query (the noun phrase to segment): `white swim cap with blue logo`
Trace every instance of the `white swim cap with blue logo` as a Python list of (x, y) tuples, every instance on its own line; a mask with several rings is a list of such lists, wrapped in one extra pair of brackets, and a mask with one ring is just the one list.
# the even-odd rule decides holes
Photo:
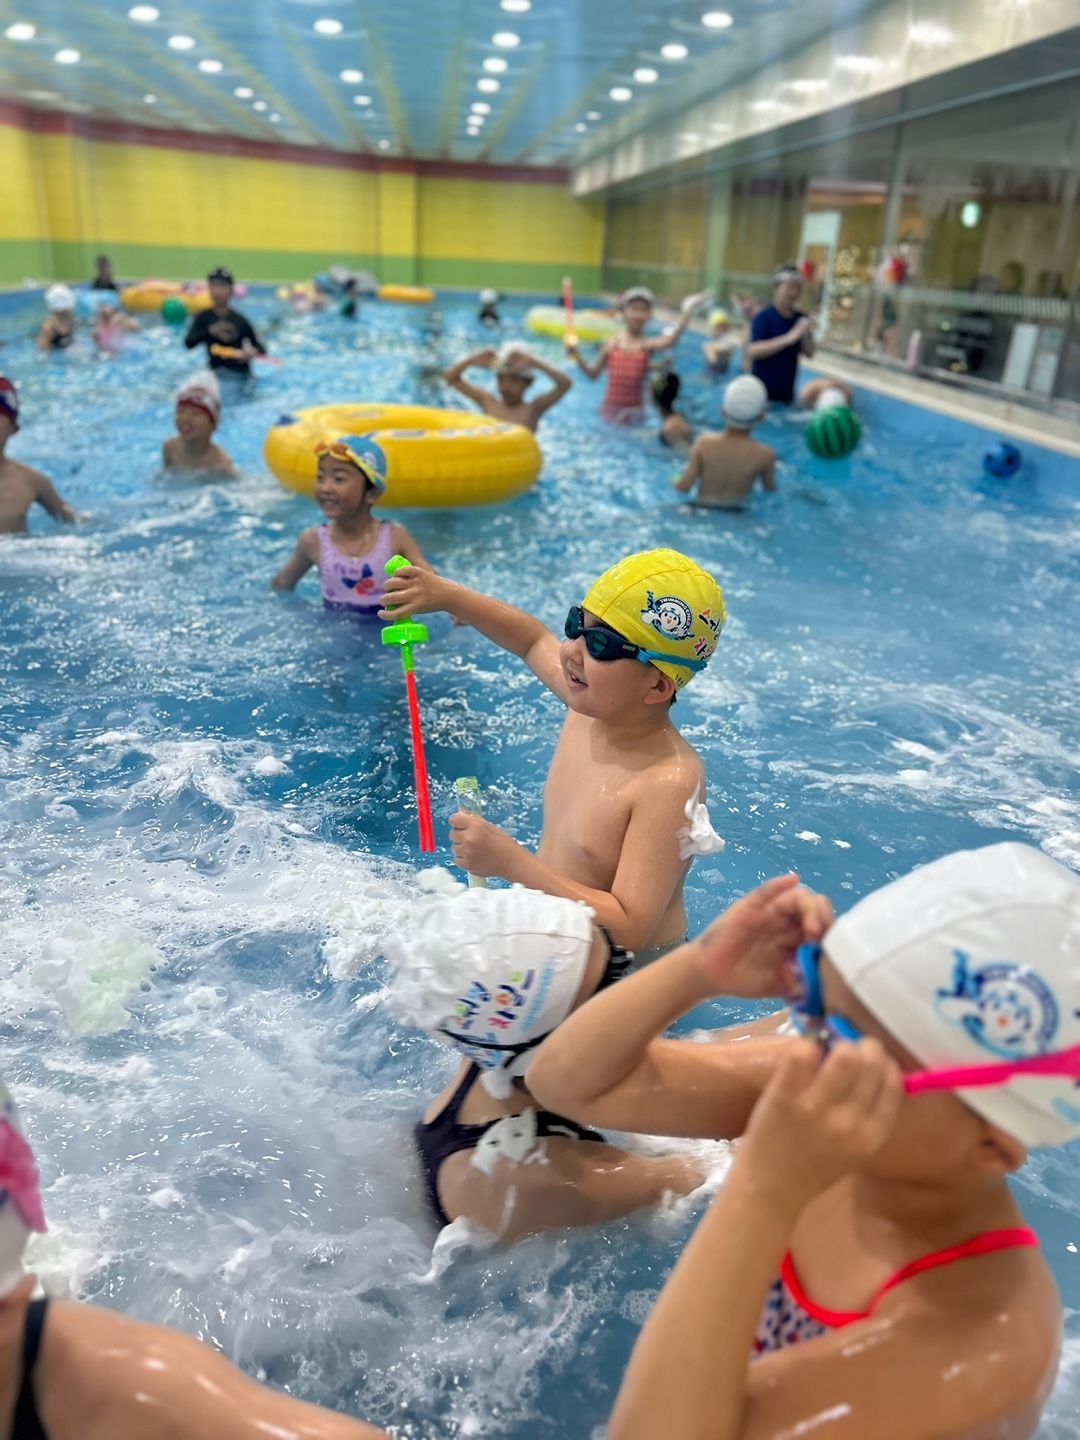
[[(1034, 1057), (1080, 1045), (1080, 877), (1030, 845), (1005, 843), (946, 856), (870, 894), (833, 925), (823, 940), (824, 951), (852, 991), (886, 1029), (928, 1069)], [(1006, 1084), (957, 1092), (968, 1106), (1026, 1146), (1059, 1145), (1080, 1136), (1080, 1083), (1066, 1077), (1018, 1077)]]
[(534, 1048), (568, 1016), (582, 985), (594, 937), (592, 911), (581, 903), (516, 886), (509, 889), (475, 889), (425, 902), (409, 930), (396, 936), (385, 949), (396, 970), (387, 994), (389, 1005), (405, 1020), (449, 1042), (483, 1071), (483, 1082), (491, 1095), (504, 1099), (511, 1091), (513, 1077), (524, 1074)]

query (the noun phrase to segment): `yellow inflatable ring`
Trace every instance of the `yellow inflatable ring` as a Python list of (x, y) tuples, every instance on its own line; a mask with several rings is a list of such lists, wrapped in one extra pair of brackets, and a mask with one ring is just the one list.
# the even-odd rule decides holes
[(170, 298), (178, 298), (191, 314), (210, 308), (212, 302), (206, 284), (182, 285), (176, 282), (157, 280), (147, 280), (124, 288), (120, 293), (120, 301), (123, 307), (130, 312), (143, 313), (159, 312), (164, 301)]
[(320, 439), (350, 434), (372, 434), (387, 455), (389, 484), (381, 503), (400, 506), (457, 507), (502, 502), (527, 490), (538, 477), (542, 461), (536, 438), (527, 428), (479, 414), (394, 404), (339, 404), (302, 409), (284, 417), (268, 431), (264, 446), (265, 462), (281, 484), (311, 498), (314, 493), (317, 465), (315, 446)]
[(424, 304), (432, 302), (435, 298), (435, 293), (432, 289), (425, 287), (396, 284), (388, 284), (379, 287), (377, 291), (378, 299), (406, 303)]
[[(574, 310), (574, 331), (579, 339), (588, 342), (603, 342), (620, 333), (622, 326), (617, 318), (597, 310)], [(530, 332), (562, 338), (566, 333), (566, 314), (563, 306), (533, 306), (527, 313), (525, 323)]]

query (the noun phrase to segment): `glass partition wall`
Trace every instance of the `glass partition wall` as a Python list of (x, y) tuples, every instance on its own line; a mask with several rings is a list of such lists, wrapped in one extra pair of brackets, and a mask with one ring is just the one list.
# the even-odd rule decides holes
[(839, 140), (609, 200), (605, 282), (611, 290), (642, 282), (673, 303), (703, 282), (714, 285), (722, 302), (766, 300), (772, 269), (783, 260), (800, 261), (808, 278), (808, 302), (817, 312), (820, 345), (975, 388), (988, 388), (1029, 404), (1080, 413), (1080, 92), (1070, 84), (1054, 84), (887, 126)]

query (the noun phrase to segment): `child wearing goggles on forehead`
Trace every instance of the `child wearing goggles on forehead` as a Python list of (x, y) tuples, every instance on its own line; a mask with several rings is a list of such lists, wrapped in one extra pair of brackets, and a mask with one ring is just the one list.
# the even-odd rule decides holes
[[(707, 1435), (713, 1440), (760, 1440), (819, 1431), (839, 1440), (1019, 1440), (1034, 1434), (1058, 1366), (1063, 1310), (1054, 1283), (1008, 1183), (1032, 1146), (1065, 1144), (1080, 1133), (1080, 878), (1031, 846), (1001, 844), (945, 857), (871, 894), (833, 925), (829, 903), (782, 876), (741, 899), (695, 941), (569, 1016), (530, 1065), (529, 1085), (537, 1100), (585, 1124), (685, 1136), (743, 1138), (726, 1182), (672, 1273), (638, 1341), (607, 1433), (612, 1440)], [(661, 1038), (683, 1012), (720, 993), (748, 998), (787, 995), (791, 1023), (770, 1036), (744, 1032), (738, 1044), (703, 1045)]]
[(588, 904), (616, 944), (634, 950), (640, 965), (685, 937), (684, 880), (693, 856), (722, 848), (704, 812), (704, 772), (701, 759), (671, 722), (670, 705), (677, 691), (707, 666), (726, 618), (722, 594), (714, 579), (687, 557), (671, 550), (656, 550), (626, 557), (598, 579), (568, 616), (563, 643), (532, 615), (431, 573), (403, 567), (386, 583), (387, 619), (443, 610), (525, 661), (534, 674), (567, 705), (567, 714), (544, 789), (544, 831), (536, 854), (478, 815), (461, 811), (451, 818), (454, 860), (473, 875), (497, 877)]
[(387, 461), (383, 449), (369, 436), (346, 436), (334, 441), (321, 441), (316, 447), (318, 462), (315, 497), (328, 523), (302, 531), (292, 557), (271, 580), (274, 589), (293, 590), (312, 565), (319, 568), (324, 607), (370, 618), (376, 618), (382, 605), (386, 562), (395, 554), (402, 554), (417, 568), (428, 565), (415, 539), (404, 526), (375, 518), (371, 511), (387, 489)]

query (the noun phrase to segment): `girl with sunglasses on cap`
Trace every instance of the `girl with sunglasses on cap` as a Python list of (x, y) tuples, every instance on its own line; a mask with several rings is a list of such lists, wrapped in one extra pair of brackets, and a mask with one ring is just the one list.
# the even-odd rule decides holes
[(508, 890), (473, 889), (424, 901), (411, 927), (393, 937), (386, 951), (395, 967), (387, 1002), (402, 1018), (449, 1044), (462, 1058), (455, 1073), (413, 1131), (429, 1210), (439, 1227), (464, 1217), (505, 1243), (554, 1226), (599, 1223), (657, 1203), (667, 1194), (684, 1194), (697, 1187), (706, 1175), (701, 1161), (688, 1155), (642, 1155), (609, 1145), (603, 1136), (536, 1105), (528, 1089), (528, 1066), (537, 1046), (579, 1005), (626, 974), (631, 960), (593, 921), (591, 911), (580, 903), (516, 886)]
[(35, 1156), (22, 1134), (14, 1104), (0, 1084), (0, 1400), (0, 1432), (16, 1440), (206, 1440), (226, 1436), (236, 1440), (378, 1440), (383, 1430), (301, 1401), (247, 1378), (217, 1351), (183, 1332), (133, 1319), (101, 1307), (62, 1300), (32, 1299), (36, 1281), (23, 1267), (23, 1255), (32, 1232), (46, 1231)]
[(344, 436), (337, 440), (321, 442), (316, 447), (318, 462), (315, 497), (328, 523), (303, 531), (291, 558), (272, 579), (273, 589), (293, 590), (312, 565), (319, 568), (324, 607), (375, 619), (384, 603), (385, 564), (395, 553), (405, 556), (411, 564), (426, 570), (427, 563), (415, 539), (404, 526), (376, 518), (371, 511), (387, 489), (387, 459), (381, 447), (369, 436)]
[[(571, 1016), (543, 1048), (529, 1071), (533, 1093), (581, 1122), (684, 1136), (743, 1137), (725, 1184), (678, 1263), (638, 1340), (608, 1432), (612, 1440), (656, 1435), (751, 1440), (819, 1433), (846, 1440), (1019, 1440), (1034, 1433), (1058, 1363), (1062, 1313), (1054, 1282), (1008, 1183), (1032, 1146), (1065, 1144), (1080, 1133), (1080, 877), (1028, 845), (1002, 844), (937, 860), (871, 894), (833, 925), (828, 902), (781, 876), (737, 902), (698, 939)], [(758, 998), (788, 995), (790, 1020), (779, 1032), (711, 1046), (661, 1038), (678, 1016), (715, 995)]]
[(711, 290), (686, 297), (682, 302), (680, 318), (672, 328), (657, 336), (645, 336), (645, 330), (652, 316), (656, 296), (645, 286), (636, 286), (624, 291), (619, 303), (624, 325), (622, 332), (605, 343), (594, 361), (589, 362), (581, 354), (577, 337), (569, 333), (565, 338), (565, 348), (589, 378), (596, 379), (607, 370), (607, 387), (601, 409), (602, 417), (614, 423), (641, 424), (645, 417), (646, 382), (652, 357), (675, 346), (688, 327), (696, 311), (711, 299)]
[(726, 617), (722, 593), (714, 578), (685, 555), (665, 548), (627, 556), (595, 580), (579, 603), (569, 608), (562, 641), (534, 616), (430, 572), (403, 567), (386, 583), (386, 620), (442, 610), (520, 658), (566, 706), (566, 715), (544, 788), (544, 824), (536, 853), (479, 815), (463, 810), (450, 817), (454, 860), (472, 875), (496, 877), (588, 904), (616, 943), (634, 950), (637, 964), (647, 964), (686, 935), (684, 884), (693, 857), (723, 848), (708, 822), (702, 759), (671, 721), (671, 706), (677, 692), (708, 666)]

